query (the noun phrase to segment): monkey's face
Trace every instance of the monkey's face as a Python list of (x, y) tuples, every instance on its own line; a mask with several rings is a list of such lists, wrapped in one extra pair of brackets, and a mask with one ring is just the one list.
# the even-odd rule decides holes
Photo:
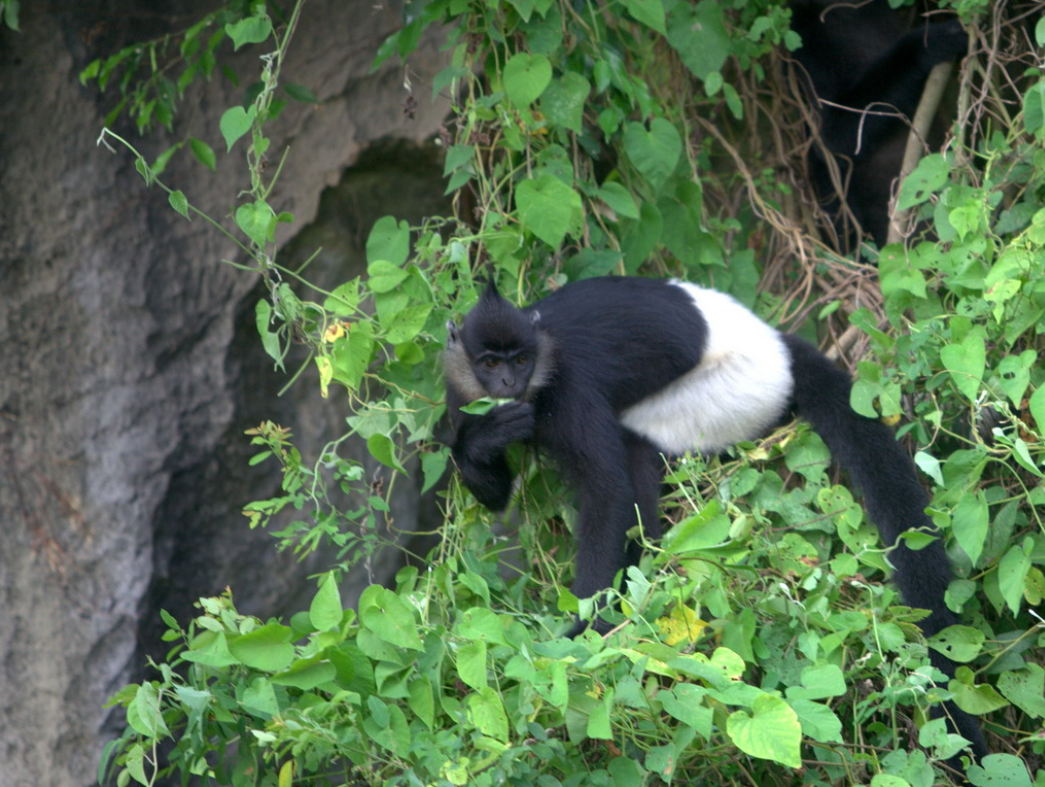
[(503, 398), (522, 399), (525, 393), (534, 370), (535, 354), (522, 350), (511, 352), (485, 351), (473, 360), (473, 369), (476, 377), (492, 398)]

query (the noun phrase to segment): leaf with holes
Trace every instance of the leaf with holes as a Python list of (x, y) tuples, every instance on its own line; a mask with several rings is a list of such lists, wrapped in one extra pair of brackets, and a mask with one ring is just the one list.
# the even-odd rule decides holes
[(923, 158), (916, 167), (904, 180), (899, 191), (898, 206), (899, 210), (907, 210), (926, 201), (948, 183), (950, 169), (942, 154), (932, 154)]

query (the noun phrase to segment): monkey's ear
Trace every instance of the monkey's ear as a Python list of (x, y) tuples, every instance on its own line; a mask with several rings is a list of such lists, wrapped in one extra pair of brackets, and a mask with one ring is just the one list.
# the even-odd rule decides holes
[(540, 319), (540, 315), (539, 311), (535, 310), (531, 313), (530, 318), (531, 322), (535, 327), (539, 325)]
[(459, 343), (459, 331), (456, 325), (453, 321), (448, 321), (446, 325), (448, 333), (447, 343), (447, 347), (455, 345)]

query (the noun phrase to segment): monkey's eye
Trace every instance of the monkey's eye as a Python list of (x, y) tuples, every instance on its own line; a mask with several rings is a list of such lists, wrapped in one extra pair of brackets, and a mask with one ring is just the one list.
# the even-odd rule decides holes
[(521, 366), (527, 363), (529, 359), (524, 355), (516, 357), (515, 361), (517, 365)]
[(493, 369), (497, 367), (500, 363), (499, 359), (492, 358), (488, 358), (483, 361), (484, 366), (489, 369)]

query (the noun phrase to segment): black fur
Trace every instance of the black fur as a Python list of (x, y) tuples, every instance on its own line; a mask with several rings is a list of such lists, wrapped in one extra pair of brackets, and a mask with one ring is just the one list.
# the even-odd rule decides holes
[[(873, 113), (898, 113), (909, 119), (915, 114), (928, 74), (936, 64), (955, 60), (966, 50), (968, 38), (957, 19), (909, 27), (901, 14), (891, 8), (887, 0), (792, 0), (792, 29), (799, 33), (804, 43), (795, 55), (807, 78), (806, 85), (820, 118), (820, 135), (828, 151), (837, 162), (848, 205), (861, 228), (881, 246), (885, 242), (889, 225), (889, 200), (893, 179), (898, 175), (909, 127), (907, 120)], [(844, 243), (852, 243), (856, 234), (846, 230), (827, 161), (815, 146), (809, 164), (816, 193), (835, 220)], [(837, 109), (830, 104), (838, 104), (850, 109)]]
[[(512, 349), (511, 335), (520, 346), (535, 346), (538, 326), (549, 336), (555, 358), (550, 378), (529, 400), (502, 405), (481, 416), (464, 415), (459, 408), (470, 399), (448, 373), (447, 400), (455, 430), (452, 452), (466, 484), (480, 502), (497, 511), (508, 503), (513, 477), (503, 451), (512, 442), (533, 442), (553, 456), (579, 494), (580, 518), (574, 592), (582, 599), (610, 586), (617, 571), (625, 564), (626, 532), (636, 524), (636, 503), (648, 532), (657, 535), (659, 486), (649, 480), (662, 464), (657, 451), (648, 441), (620, 426), (617, 414), (668, 384), (700, 362), (705, 326), (685, 292), (655, 280), (608, 277), (571, 284), (523, 311), (515, 310), (490, 287), (464, 322), (457, 340), (452, 335), (448, 353), (463, 350), (473, 359), (479, 349)], [(649, 346), (659, 346), (656, 362), (650, 364)], [(493, 336), (493, 345), (483, 345), (472, 337)], [(540, 316), (536, 324), (531, 317), (537, 311)]]
[[(447, 402), (455, 430), (452, 452), (466, 484), (483, 504), (498, 510), (508, 504), (513, 478), (504, 451), (513, 442), (530, 442), (553, 456), (580, 498), (574, 593), (583, 599), (611, 586), (617, 572), (638, 556), (634, 546), (629, 553), (626, 534), (640, 519), (649, 537), (659, 537), (658, 502), (663, 463), (657, 446), (619, 422), (623, 411), (670, 385), (703, 361), (710, 326), (686, 291), (665, 281), (638, 278), (610, 277), (572, 283), (524, 310), (513, 309), (491, 286), (459, 330), (451, 328), (447, 351)], [(868, 512), (891, 551), (896, 581), (907, 604), (932, 611), (922, 626), (928, 636), (957, 621), (943, 601), (951, 573), (940, 541), (914, 553), (896, 539), (909, 528), (935, 529), (924, 511), (929, 502), (907, 455), (884, 424), (857, 414), (849, 405), (850, 379), (813, 346), (796, 336), (767, 334), (768, 340), (779, 340), (790, 359), (791, 390), (781, 390), (779, 415), (797, 414), (808, 420), (864, 495)], [(540, 385), (525, 380), (497, 381), (503, 395), (509, 388), (516, 400), (480, 416), (461, 412), (462, 405), (484, 395), (468, 364), (492, 353), (507, 359), (539, 349)], [(950, 707), (958, 732), (971, 741), (978, 757), (987, 752), (977, 721)], [(935, 664), (953, 676), (954, 665), (934, 654)]]

